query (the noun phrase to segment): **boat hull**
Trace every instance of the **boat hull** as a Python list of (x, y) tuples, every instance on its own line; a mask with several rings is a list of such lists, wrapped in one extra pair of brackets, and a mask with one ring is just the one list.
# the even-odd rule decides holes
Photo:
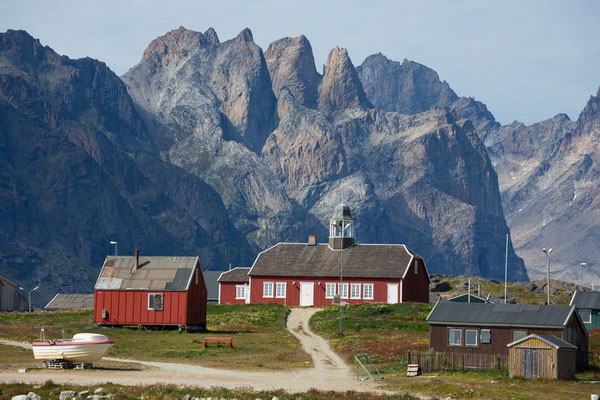
[(52, 359), (64, 360), (76, 363), (91, 363), (100, 360), (113, 344), (113, 341), (102, 335), (84, 334), (77, 334), (70, 340), (44, 341), (40, 341), (32, 343), (34, 358), (43, 360)]
[(88, 363), (100, 360), (112, 345), (114, 343), (108, 343), (84, 344), (50, 344), (46, 345), (40, 344), (34, 344), (33, 347), (34, 359), (61, 359), (73, 362), (84, 362)]

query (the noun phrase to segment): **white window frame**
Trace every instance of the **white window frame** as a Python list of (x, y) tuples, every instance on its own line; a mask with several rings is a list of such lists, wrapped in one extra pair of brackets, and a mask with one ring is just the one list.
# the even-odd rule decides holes
[[(286, 298), (286, 282), (276, 282), (275, 287), (275, 297), (278, 298)], [(280, 293), (280, 288), (281, 290), (282, 293)]]
[(274, 296), (274, 282), (263, 282), (263, 298), (273, 298)]
[(374, 284), (372, 283), (364, 283), (363, 286), (363, 299), (372, 300), (374, 299)]
[[(236, 285), (236, 295), (235, 299), (238, 300), (242, 299), (244, 300), (246, 299), (246, 295), (247, 285)], [(242, 294), (240, 297), (240, 293)]]
[[(165, 310), (164, 309), (164, 294), (162, 293), (149, 293), (148, 296), (148, 310), (159, 311)], [(154, 298), (158, 295), (161, 299), (161, 307), (159, 308), (154, 308)]]
[[(448, 331), (449, 337), (448, 335), (449, 339), (448, 340), (449, 346), (462, 346), (462, 329), (450, 328)], [(456, 332), (456, 330), (459, 334), (459, 342), (457, 343), (453, 343), (451, 339), (452, 339), (452, 332)]]
[(351, 283), (350, 286), (350, 298), (353, 299), (361, 299), (361, 283)]
[[(513, 341), (519, 340), (527, 336), (527, 331), (525, 330), (514, 330), (512, 333)], [(522, 332), (524, 333), (523, 336), (522, 336), (518, 338), (515, 337), (515, 334), (520, 333)]]
[(331, 282), (327, 283), (326, 282), (326, 287), (325, 298), (328, 299), (333, 299), (336, 293), (336, 291), (337, 287), (335, 282), (331, 283)]
[[(491, 330), (487, 329), (481, 329), (480, 334), (480, 343), (485, 344), (487, 344), (491, 343)], [(484, 340), (484, 334), (487, 334), (487, 340)]]
[(348, 299), (349, 291), (349, 284), (347, 283), (342, 283), (338, 285), (338, 290), (339, 288), (338, 294), (339, 294), (341, 299)]
[[(473, 346), (475, 347), (479, 345), (478, 336), (478, 331), (475, 329), (465, 329), (465, 346)], [(469, 332), (474, 332), (475, 343), (468, 343), (467, 337), (468, 339), (468, 333), (471, 333)]]
[[(588, 323), (588, 324), (592, 322), (592, 313), (591, 309), (580, 309), (579, 312), (581, 318), (583, 323)], [(583, 318), (582, 312), (587, 312), (589, 313), (589, 317), (587, 320)]]

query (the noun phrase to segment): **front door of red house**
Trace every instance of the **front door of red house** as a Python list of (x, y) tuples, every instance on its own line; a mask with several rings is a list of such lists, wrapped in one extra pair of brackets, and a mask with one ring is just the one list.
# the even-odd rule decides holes
[(300, 306), (310, 306), (314, 305), (314, 282), (300, 282)]
[(388, 284), (387, 287), (387, 303), (391, 304), (395, 304), (398, 303), (398, 284)]

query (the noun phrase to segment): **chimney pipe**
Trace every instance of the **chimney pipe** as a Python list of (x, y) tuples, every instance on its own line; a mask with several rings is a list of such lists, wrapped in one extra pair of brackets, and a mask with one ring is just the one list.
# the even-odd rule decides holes
[(139, 251), (137, 248), (135, 251), (135, 262), (134, 271), (137, 271), (139, 267)]

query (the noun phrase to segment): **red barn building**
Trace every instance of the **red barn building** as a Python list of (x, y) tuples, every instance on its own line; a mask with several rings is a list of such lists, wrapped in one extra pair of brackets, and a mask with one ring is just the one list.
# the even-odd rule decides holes
[(107, 256), (95, 286), (93, 322), (98, 325), (112, 325), (176, 326), (184, 330), (189, 327), (204, 328), (206, 324), (206, 313), (207, 293), (198, 257), (140, 257), (137, 249), (135, 257), (127, 256)]
[(280, 243), (260, 253), (249, 270), (240, 268), (223, 273), (219, 279), (220, 289), (219, 304), (251, 302), (255, 303), (275, 302), (294, 306), (317, 306), (330, 305), (338, 295), (345, 303), (382, 302), (393, 303), (406, 302), (429, 302), (429, 276), (423, 259), (402, 244), (354, 244), (353, 221), (349, 207), (342, 204), (336, 207), (330, 222), (329, 244), (317, 244), (314, 236), (309, 237), (308, 243)]

